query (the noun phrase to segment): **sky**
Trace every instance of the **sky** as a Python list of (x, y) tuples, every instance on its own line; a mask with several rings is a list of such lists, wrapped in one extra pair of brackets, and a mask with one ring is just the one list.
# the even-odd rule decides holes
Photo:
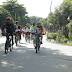
[[(35, 16), (39, 17), (46, 18), (50, 12), (50, 8), (51, 0), (18, 0), (19, 5), (20, 4), (24, 4), (24, 8), (25, 6), (28, 13), (28, 16)], [(64, 1), (62, 0), (52, 0), (52, 4), (51, 9), (52, 13), (54, 11), (56, 7), (60, 6), (60, 4)], [(0, 4), (3, 4), (1, 3), (7, 1), (5, 0), (0, 0)]]

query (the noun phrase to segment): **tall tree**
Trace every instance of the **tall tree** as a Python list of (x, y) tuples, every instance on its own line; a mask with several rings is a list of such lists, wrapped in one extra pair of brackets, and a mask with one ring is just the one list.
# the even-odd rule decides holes
[[(16, 20), (19, 21), (27, 14), (26, 9), (23, 4), (19, 4), (18, 5), (17, 0), (7, 0), (7, 2), (5, 2), (2, 6), (3, 8), (9, 11), (12, 16), (12, 17), (16, 22)], [(23, 23), (23, 22), (24, 21), (20, 22)]]
[(2, 24), (6, 22), (5, 21), (6, 17), (10, 16), (11, 17), (10, 11), (9, 13), (6, 9), (2, 8), (0, 8), (0, 28)]

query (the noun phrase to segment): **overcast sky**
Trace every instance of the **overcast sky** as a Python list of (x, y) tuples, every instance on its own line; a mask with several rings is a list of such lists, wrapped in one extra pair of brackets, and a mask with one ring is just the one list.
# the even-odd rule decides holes
[[(25, 6), (28, 13), (28, 16), (36, 16), (46, 18), (48, 15), (50, 11), (50, 8), (51, 0), (18, 0), (19, 5), (20, 4), (24, 4), (24, 8)], [(62, 0), (52, 0), (52, 4), (51, 11), (54, 11), (56, 9), (54, 8), (60, 6), (60, 4), (64, 1)], [(1, 3), (7, 0), (0, 0), (0, 4), (3, 4)]]

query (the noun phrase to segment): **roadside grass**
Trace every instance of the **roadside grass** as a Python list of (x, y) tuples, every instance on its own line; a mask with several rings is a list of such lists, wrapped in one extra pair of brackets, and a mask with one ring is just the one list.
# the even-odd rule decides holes
[(59, 44), (63, 45), (72, 46), (72, 42), (65, 43), (61, 43), (54, 41), (51, 40), (51, 41), (48, 39), (46, 39), (47, 41), (52, 43)]

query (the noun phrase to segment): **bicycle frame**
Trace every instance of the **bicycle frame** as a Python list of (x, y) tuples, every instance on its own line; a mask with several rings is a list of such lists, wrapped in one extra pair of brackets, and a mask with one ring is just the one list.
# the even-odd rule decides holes
[[(11, 40), (12, 36), (10, 34), (10, 32), (6, 38), (5, 49), (5, 54), (9, 53), (8, 52), (8, 49), (11, 44), (11, 42), (12, 38)], [(12, 51), (11, 47), (10, 46), (10, 51)], [(9, 35), (9, 40), (8, 38)], [(12, 47), (13, 49), (13, 44)]]
[(36, 33), (35, 36), (34, 42), (34, 46), (36, 50), (36, 54), (39, 50), (40, 48), (40, 38), (39, 34)]
[(30, 36), (28, 31), (25, 39), (27, 43), (28, 40), (30, 43)]
[(16, 32), (15, 35), (15, 42), (17, 47), (18, 43), (17, 44), (18, 40), (20, 44), (20, 36), (19, 32)]

